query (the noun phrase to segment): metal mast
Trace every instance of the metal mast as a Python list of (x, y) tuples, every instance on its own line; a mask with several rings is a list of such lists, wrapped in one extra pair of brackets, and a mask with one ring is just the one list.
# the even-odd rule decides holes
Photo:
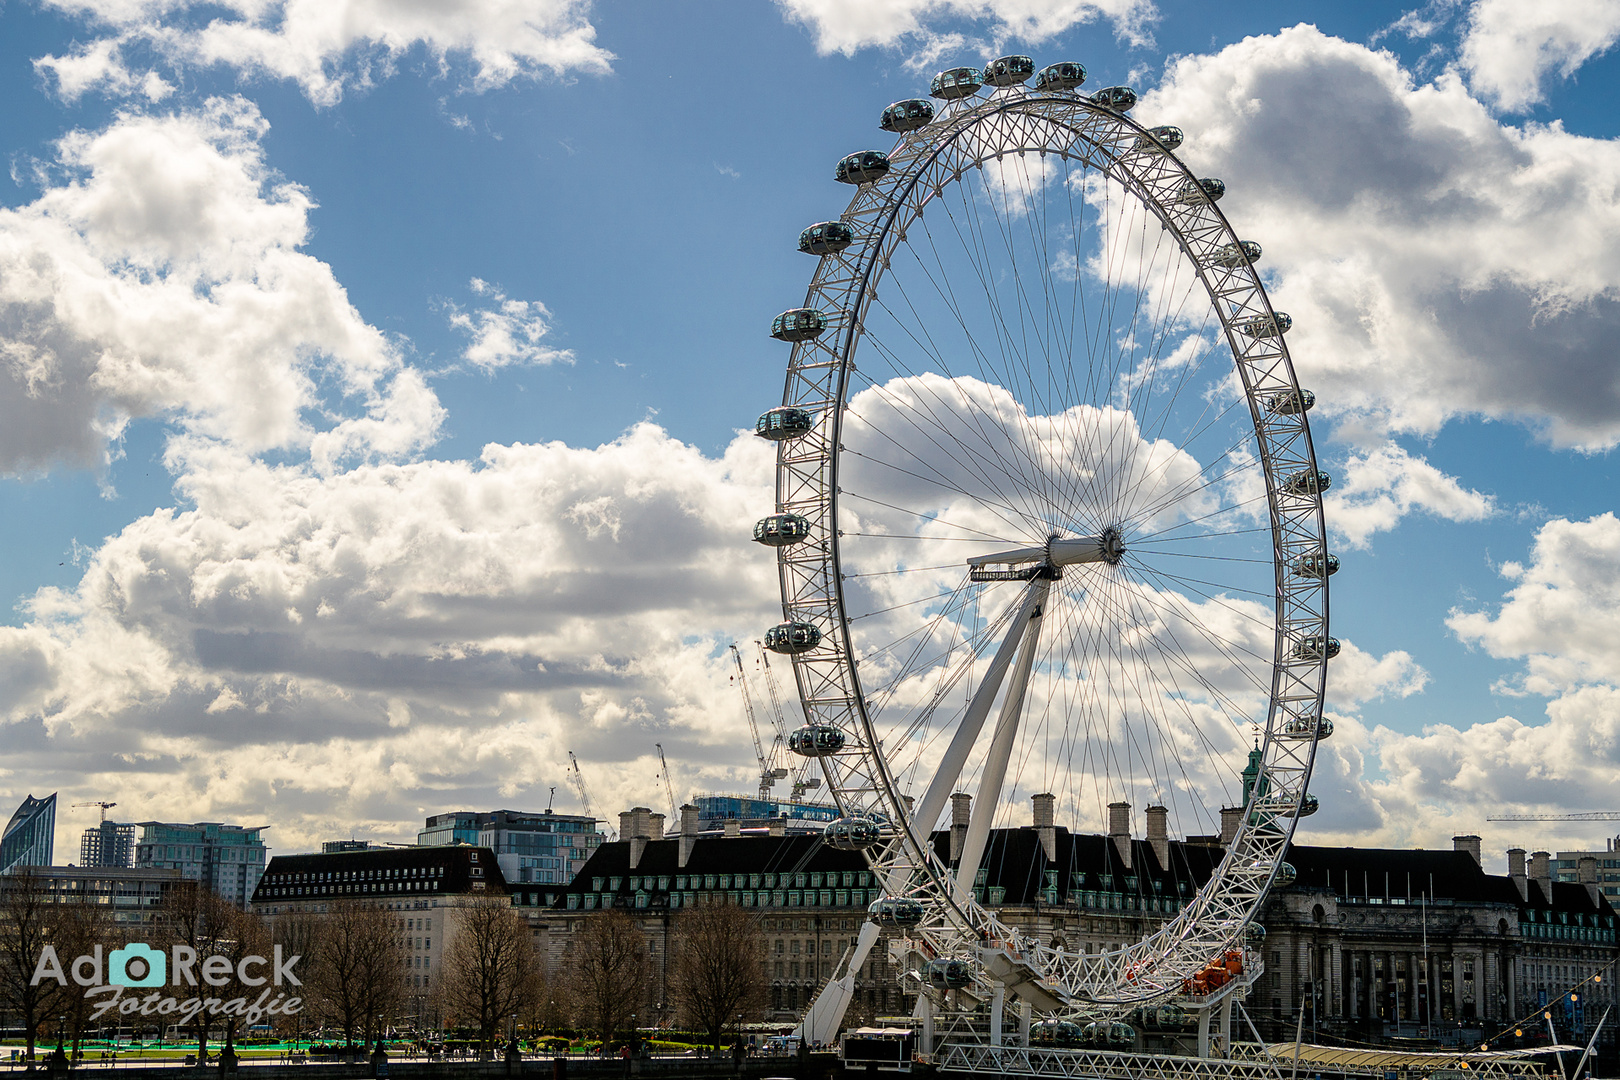
[(760, 801), (768, 800), (775, 778), (763, 747), (752, 700), (747, 684), (745, 671), (737, 645), (733, 642), (730, 646), (737, 672), (736, 678), (744, 701), (746, 714), (756, 753), (756, 757), (760, 768), (759, 795)]
[(661, 743), (654, 743), (660, 764), (661, 774), (671, 812), (670, 822), (678, 823), (680, 815), (679, 808), (674, 795), (669, 773), (667, 762)]
[[(586, 815), (595, 817), (590, 796), (576, 755), (570, 750), (568, 754), (570, 765), (568, 776), (569, 781), (574, 788)], [(617, 833), (611, 827), (607, 830), (611, 839)]]
[[(768, 769), (773, 780), (788, 778), (789, 769), (781, 765), (788, 736), (787, 723), (782, 709), (778, 685), (768, 659), (769, 654), (763, 643), (756, 639), (755, 643), (759, 653), (771, 707), (771, 721), (775, 733), (769, 757)], [(811, 766), (811, 761), (807, 759), (799, 765), (793, 780), (791, 798), (797, 802), (807, 786), (819, 786), (819, 779), (807, 785), (805, 775)]]

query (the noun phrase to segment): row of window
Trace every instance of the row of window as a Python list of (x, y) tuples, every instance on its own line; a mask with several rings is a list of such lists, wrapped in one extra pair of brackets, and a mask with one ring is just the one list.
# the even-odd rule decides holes
[[(383, 892), (420, 891), (437, 889), (440, 883), (436, 881), (405, 881), (401, 882), (354, 882), (326, 885), (270, 887), (263, 890), (266, 895), (272, 897), (288, 897), (322, 895), (351, 895)], [(471, 886), (474, 891), (483, 891), (486, 883), (475, 880)]]
[(264, 862), (265, 848), (236, 845), (153, 845), (143, 844), (137, 846), (137, 862), (146, 863), (160, 859), (172, 859), (257, 863)]
[(1543, 939), (1590, 943), (1611, 943), (1616, 939), (1613, 930), (1538, 923), (1520, 922), (1521, 935)]
[[(723, 894), (725, 898), (744, 907), (863, 907), (881, 897), (879, 890), (809, 889), (795, 890), (747, 890)], [(617, 894), (610, 892), (568, 894), (568, 910), (592, 910), (611, 907)], [(689, 907), (718, 898), (721, 894), (671, 891), (667, 897), (671, 908)], [(634, 897), (633, 906), (639, 910), (650, 906), (651, 894), (641, 890)]]
[[(868, 871), (842, 871), (844, 872), (724, 874), (629, 877), (629, 891), (647, 890), (652, 891), (689, 890), (774, 889), (778, 888), (867, 887), (873, 882)], [(617, 892), (624, 888), (625, 877), (593, 877), (592, 892)]]
[(298, 883), (401, 880), (442, 878), (446, 872), (443, 866), (417, 867), (380, 870), (275, 873), (266, 875), (263, 879), (265, 883), (274, 885)]
[[(1557, 922), (1564, 924), (1571, 924), (1577, 926), (1594, 926), (1602, 925), (1607, 927), (1613, 925), (1613, 916), (1586, 915), (1582, 913), (1574, 913), (1573, 918), (1569, 912), (1559, 911), (1557, 915)], [(1543, 909), (1534, 909), (1529, 912), (1529, 921), (1533, 922), (1552, 923), (1554, 913)]]

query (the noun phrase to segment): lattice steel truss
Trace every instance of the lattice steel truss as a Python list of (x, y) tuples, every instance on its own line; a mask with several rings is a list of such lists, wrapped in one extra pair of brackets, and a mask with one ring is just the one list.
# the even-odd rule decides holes
[[(1236, 329), (1247, 320), (1274, 315), (1258, 274), (1248, 262), (1223, 257), (1239, 239), (1214, 203), (1187, 195), (1196, 178), (1173, 154), (1151, 146), (1137, 122), (1073, 92), (1035, 92), (1016, 86), (946, 104), (932, 123), (897, 140), (884, 178), (861, 186), (840, 219), (852, 227), (856, 240), (842, 252), (821, 257), (804, 302), (832, 320), (828, 333), (793, 346), (782, 403), (814, 414), (814, 430), (778, 448), (776, 511), (808, 518), (813, 539), (778, 552), (784, 617), (821, 628), (820, 646), (792, 659), (807, 723), (837, 727), (847, 740), (843, 751), (822, 760), (829, 786), (844, 815), (873, 815), (895, 824), (887, 840), (866, 853), (888, 896), (914, 898), (927, 909), (923, 925), (904, 932), (912, 956), (970, 958), (981, 970), (989, 951), (1034, 978), (1032, 997), (1063, 1009), (1127, 1007), (1178, 993), (1187, 979), (1214, 957), (1241, 944), (1283, 857), (1310, 777), (1326, 674), (1327, 576), (1301, 577), (1289, 572), (1300, 558), (1326, 556), (1320, 491), (1288, 491), (1284, 478), (1317, 467), (1304, 410), (1276, 411), (1268, 403), (1300, 392), (1282, 335), (1250, 336)], [(1063, 155), (1107, 175), (1154, 215), (1194, 267), (1225, 333), (1248, 404), (1266, 489), (1275, 572), (1275, 639), (1271, 688), (1261, 741), (1262, 775), (1238, 832), (1213, 878), (1179, 914), (1146, 940), (1103, 954), (1076, 954), (1033, 940), (1005, 925), (958, 886), (927, 840), (934, 821), (913, 822), (878, 742), (852, 654), (840, 566), (838, 522), (841, 433), (862, 326), (878, 282), (923, 209), (969, 170), (1017, 154)], [(1286, 738), (1288, 722), (1306, 735)]]

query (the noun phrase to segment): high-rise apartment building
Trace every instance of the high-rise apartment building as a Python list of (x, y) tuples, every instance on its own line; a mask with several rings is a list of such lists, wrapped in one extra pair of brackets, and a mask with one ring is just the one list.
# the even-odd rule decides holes
[(48, 866), (52, 864), (54, 841), (55, 813), (57, 793), (38, 800), (29, 794), (12, 815), (0, 837), (0, 873), (7, 873), (20, 866)]
[(99, 825), (85, 830), (82, 836), (79, 865), (88, 868), (125, 868), (133, 866), (135, 851), (135, 828), (133, 824), (103, 821)]
[(245, 827), (232, 824), (141, 822), (142, 834), (136, 848), (136, 866), (169, 868), (180, 871), (181, 878), (203, 882), (237, 906), (246, 907), (265, 869), (267, 850), (259, 834), (269, 826)]
[(486, 847), (494, 853), (508, 884), (535, 883), (562, 885), (568, 883), (606, 838), (593, 816), (558, 814), (548, 810), (537, 813), (502, 810), (490, 812), (452, 812), (429, 817), (418, 837), (418, 847), (463, 844)]

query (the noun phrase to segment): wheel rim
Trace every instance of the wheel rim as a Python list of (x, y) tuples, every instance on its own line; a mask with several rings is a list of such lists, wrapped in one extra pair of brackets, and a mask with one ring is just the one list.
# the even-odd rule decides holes
[[(810, 432), (780, 444), (776, 510), (808, 521), (809, 540), (778, 549), (784, 619), (819, 629), (817, 646), (792, 656), (807, 725), (842, 732), (843, 748), (819, 758), (840, 813), (888, 822), (885, 839), (866, 853), (887, 895), (917, 901), (924, 915), (906, 934), (924, 955), (982, 960), (981, 941), (1008, 942), (1060, 1006), (1134, 1004), (1171, 994), (1213, 955), (1238, 944), (1280, 862), (1308, 784), (1328, 657), (1326, 576), (1293, 572), (1326, 556), (1320, 489), (1305, 411), (1271, 406), (1301, 399), (1277, 315), (1231, 227), (1213, 203), (1185, 198), (1196, 178), (1153, 136), (1127, 117), (1071, 92), (1035, 93), (1014, 86), (948, 103), (932, 123), (901, 137), (887, 156), (887, 172), (860, 187), (841, 219), (854, 236), (848, 247), (822, 256), (802, 307), (824, 313), (826, 331), (793, 343), (783, 403), (816, 417)], [(1263, 542), (1271, 649), (1250, 664), (1251, 704), (1227, 697), (1184, 648), (1178, 661), (1138, 648), (1135, 669), (1160, 685), (1178, 667), (1225, 713), (1226, 725), (1254, 722), (1261, 779), (1222, 864), (1205, 887), (1155, 934), (1111, 953), (1080, 955), (1020, 937), (959, 886), (927, 840), (940, 784), (928, 774), (952, 715), (934, 702), (923, 725), (890, 709), (904, 680), (873, 660), (881, 640), (856, 624), (884, 616), (863, 576), (885, 575), (881, 543), (902, 538), (846, 525), (907, 517), (927, 522), (922, 541), (993, 559), (948, 593), (915, 601), (924, 624), (954, 627), (962, 647), (925, 670), (972, 685), (971, 668), (998, 650), (1002, 627), (1089, 602), (1107, 611), (1089, 626), (1151, 622), (1146, 593), (1181, 596), (1192, 608), (1156, 613), (1161, 620), (1237, 603), (1214, 583), (1157, 566), (1180, 555), (1165, 535), (1219, 542), (1210, 526), (1250, 518)], [(1169, 313), (1147, 349), (1118, 348), (1112, 330), (1137, 328), (1150, 283), (1136, 282), (1137, 310), (1126, 324), (1072, 319), (1067, 336), (1053, 326), (1038, 351), (1010, 332), (1013, 322), (1051, 322), (1052, 272), (1041, 270), (1043, 305), (1015, 281), (1022, 316), (1000, 319), (995, 348), (971, 330), (949, 284), (945, 255), (935, 263), (973, 362), (955, 365), (989, 377), (971, 381), (906, 325), (908, 308), (926, 338), (930, 323), (907, 290), (903, 274), (929, 269), (917, 231), (939, 255), (927, 210), (959, 208), (964, 220), (982, 195), (999, 221), (1017, 218), (1013, 201), (1050, 188), (1053, 162), (1071, 203), (1075, 292), (1086, 278), (1085, 207), (1097, 203), (1092, 230), (1110, 236), (1109, 206), (1134, 208), (1133, 224), (1162, 226), (1157, 249), (1139, 248), (1137, 266), (1155, 261), (1170, 238), (1183, 295), (1204, 298), (1197, 327)], [(1178, 491), (1173, 467), (1192, 439), (1156, 456), (1134, 403), (1152, 396), (1127, 393), (1110, 413), (1110, 396), (1128, 376), (1147, 386), (1176, 367), (1170, 344), (1192, 338), (1212, 344), (1190, 371), (1218, 356), (1239, 387), (1218, 415), (1242, 423), (1253, 464), (1195, 481), (1221, 459), (1211, 455)], [(926, 476), (929, 461), (959, 465), (954, 492), (994, 512), (960, 522), (876, 497), (875, 467), (908, 473), (949, 491), (948, 470)], [(1030, 659), (1006, 660), (1014, 681), (1065, 682), (1055, 650), (1081, 636), (1073, 614), (1048, 639), (1044, 665), (1036, 632), (1025, 632)], [(1200, 517), (1184, 511), (1219, 481), (1263, 481), (1263, 492)], [(998, 307), (988, 230), (981, 227), (964, 260)], [(908, 772), (933, 791), (913, 825), (904, 797)], [(923, 416), (969, 398), (962, 425)], [(1096, 715), (1125, 700), (1123, 676), (1113, 692), (1093, 695)], [(892, 578), (918, 582), (943, 564), (894, 569)], [(1077, 371), (1098, 375), (1098, 358), (1112, 356), (1112, 368), (1078, 392)], [(1106, 269), (1100, 276), (1117, 301), (1125, 277)], [(1042, 554), (1015, 563), (1006, 552), (1022, 545)], [(906, 363), (906, 337), (931, 368)], [(1088, 485), (1074, 479), (1082, 458), (1095, 467)], [(888, 275), (903, 303), (878, 298)], [(861, 348), (879, 376), (864, 375), (854, 359)], [(981, 778), (996, 771), (993, 751), (980, 761)], [(1032, 251), (1052, 229), (1029, 228)], [(1167, 407), (1161, 429), (1185, 411)], [(880, 423), (866, 413), (891, 406)], [(1163, 384), (1190, 387), (1186, 374)], [(1132, 354), (1146, 366), (1123, 369)]]

